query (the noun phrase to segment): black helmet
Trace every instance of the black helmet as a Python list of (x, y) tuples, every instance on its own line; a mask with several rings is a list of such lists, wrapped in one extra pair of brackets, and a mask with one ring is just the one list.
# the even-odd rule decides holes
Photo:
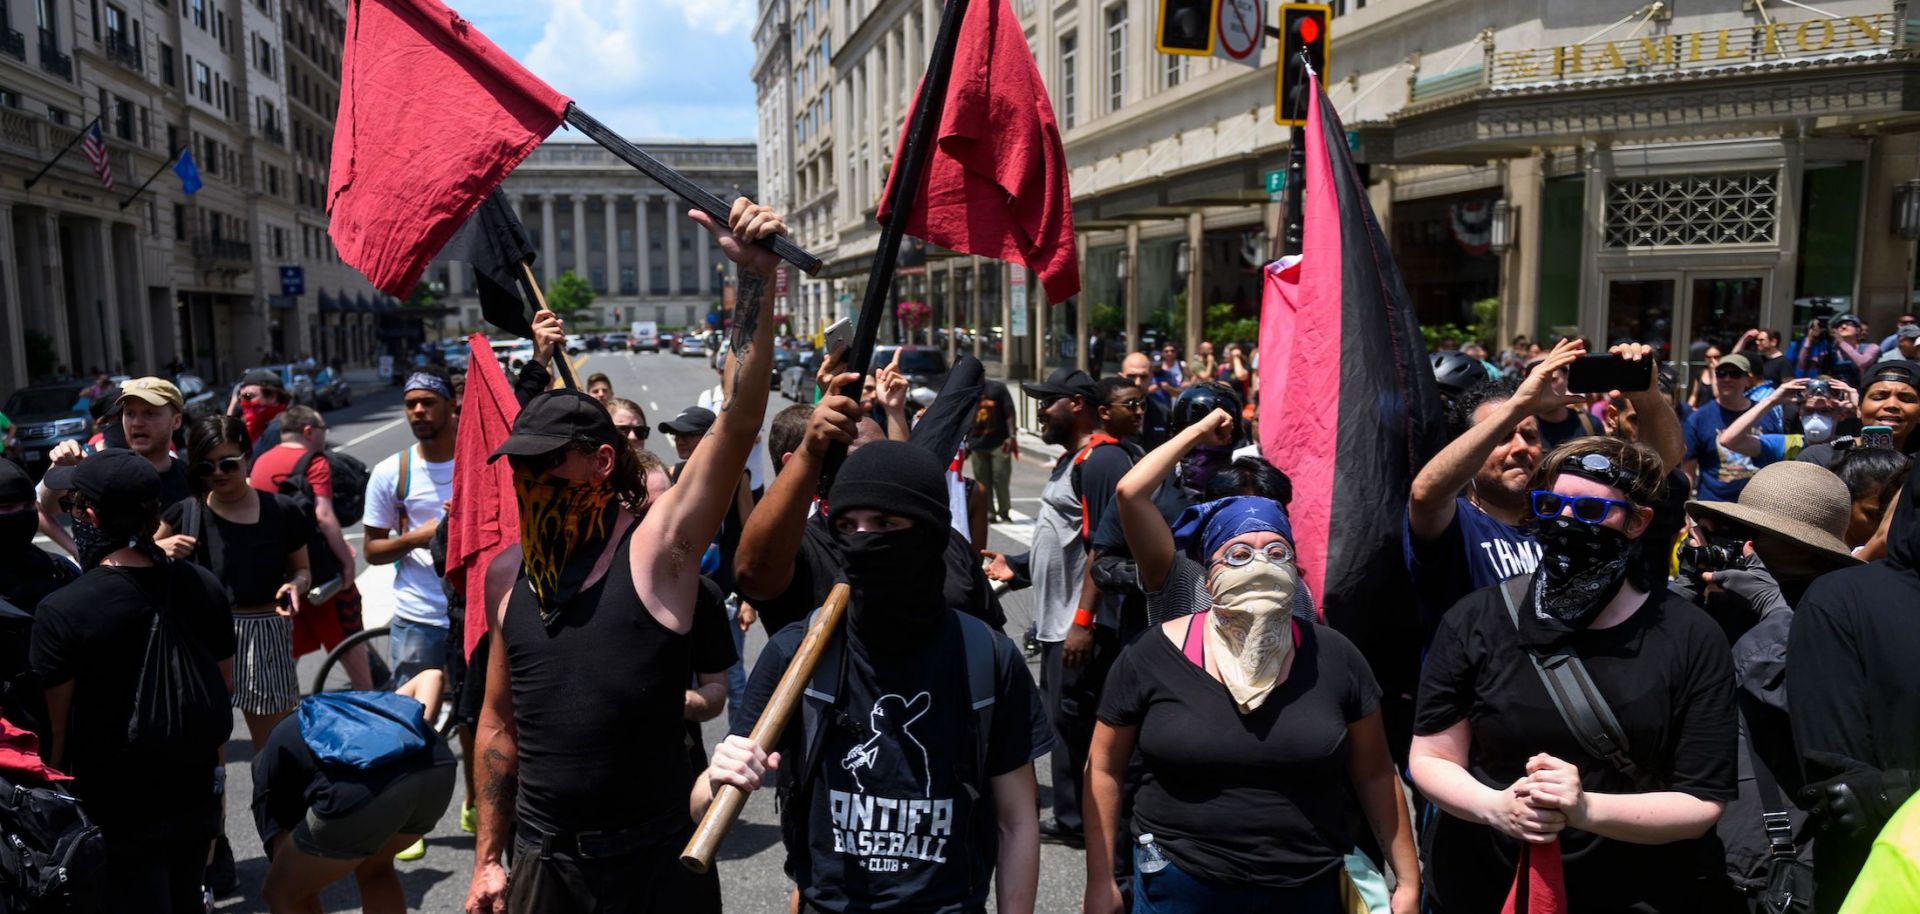
[(1225, 410), (1235, 421), (1234, 439), (1239, 440), (1242, 403), (1240, 398), (1231, 386), (1216, 382), (1201, 382), (1194, 385), (1181, 393), (1172, 407), (1168, 431), (1170, 435), (1176, 435), (1207, 416), (1216, 408)]
[(1489, 374), (1480, 361), (1459, 351), (1446, 350), (1430, 353), (1430, 360), (1436, 381), (1443, 392), (1454, 394), (1462, 393), (1479, 383), (1489, 379)]

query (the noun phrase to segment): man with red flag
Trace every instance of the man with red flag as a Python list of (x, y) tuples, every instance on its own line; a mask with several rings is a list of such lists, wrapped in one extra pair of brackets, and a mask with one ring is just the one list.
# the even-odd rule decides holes
[(1354, 640), (1372, 662), (1387, 695), (1388, 725), (1397, 742), (1406, 739), (1393, 717), (1407, 713), (1418, 646), (1417, 630), (1404, 618), (1413, 598), (1400, 548), (1407, 495), (1414, 473), (1443, 443), (1441, 404), (1412, 306), (1351, 158), (1343, 129), (1314, 76), (1304, 137), (1306, 160), (1303, 251), (1267, 266), (1260, 330), (1260, 443), (1264, 457), (1294, 481), (1291, 517), (1302, 576), (1321, 600), (1326, 621)]

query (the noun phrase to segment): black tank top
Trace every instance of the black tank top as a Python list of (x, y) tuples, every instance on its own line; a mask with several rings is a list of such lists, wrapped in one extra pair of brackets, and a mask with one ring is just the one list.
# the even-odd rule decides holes
[(604, 577), (564, 606), (552, 632), (542, 624), (531, 589), (524, 577), (515, 583), (501, 624), (512, 682), (519, 771), (517, 814), (521, 822), (543, 832), (566, 835), (586, 831), (618, 831), (658, 821), (689, 826), (686, 791), (692, 775), (682, 727), (686, 686), (692, 673), (690, 636), (672, 632), (657, 621), (635, 593), (629, 557), (635, 522), (621, 538)]

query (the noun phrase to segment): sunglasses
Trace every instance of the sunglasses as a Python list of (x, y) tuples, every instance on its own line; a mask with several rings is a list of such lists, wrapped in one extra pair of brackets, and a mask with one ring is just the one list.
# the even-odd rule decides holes
[(643, 425), (616, 425), (615, 429), (619, 435), (641, 441), (646, 440), (650, 432), (649, 426)]
[(1120, 406), (1130, 410), (1136, 410), (1140, 409), (1144, 401), (1138, 397), (1117, 401), (1110, 405)]
[(1548, 490), (1532, 490), (1529, 494), (1531, 511), (1537, 519), (1550, 520), (1561, 516), (1570, 505), (1572, 518), (1587, 525), (1598, 525), (1604, 522), (1615, 506), (1631, 514), (1635, 507), (1628, 502), (1593, 496), (1567, 496)]
[(1736, 368), (1727, 368), (1725, 369), (1716, 369), (1714, 373), (1717, 378), (1734, 378), (1745, 377), (1748, 373)]
[(1245, 566), (1254, 560), (1257, 554), (1273, 565), (1292, 562), (1294, 553), (1285, 541), (1275, 541), (1263, 547), (1257, 548), (1247, 543), (1237, 543), (1228, 547), (1221, 560), (1224, 564), (1235, 567)]
[(207, 476), (216, 472), (224, 474), (240, 471), (245, 465), (245, 459), (238, 456), (231, 456), (215, 461), (201, 461), (193, 465), (193, 473), (199, 476)]

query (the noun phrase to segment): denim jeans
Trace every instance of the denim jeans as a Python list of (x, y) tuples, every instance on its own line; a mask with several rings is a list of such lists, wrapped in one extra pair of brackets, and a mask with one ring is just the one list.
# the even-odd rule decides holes
[(389, 622), (389, 662), (393, 672), (393, 689), (403, 685), (416, 674), (427, 669), (443, 669), (447, 667), (449, 627), (409, 621), (396, 616)]
[(1156, 873), (1139, 872), (1141, 853), (1136, 843), (1133, 851), (1135, 866), (1131, 914), (1203, 914), (1232, 911), (1283, 911), (1289, 914), (1342, 914), (1339, 891), (1339, 869), (1334, 870), (1306, 885), (1285, 889), (1226, 884), (1190, 875), (1172, 862)]
[(728, 672), (728, 700), (726, 709), (730, 731), (739, 729), (741, 710), (746, 690), (746, 673), (744, 665), (744, 645), (746, 634), (737, 621), (741, 601), (738, 595), (729, 595), (726, 605), (730, 632), (736, 652), (736, 661)]

